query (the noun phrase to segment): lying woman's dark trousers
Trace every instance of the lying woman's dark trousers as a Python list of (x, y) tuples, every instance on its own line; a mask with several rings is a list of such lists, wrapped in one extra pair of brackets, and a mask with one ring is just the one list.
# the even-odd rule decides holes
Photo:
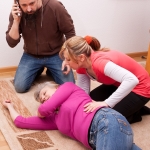
[[(142, 115), (150, 114), (150, 109), (148, 107), (144, 106), (149, 100), (150, 98), (147, 98), (134, 93), (135, 92), (130, 92), (129, 94), (113, 107), (113, 109), (119, 112), (126, 117), (130, 124), (131, 123), (137, 122), (142, 120)], [(101, 85), (90, 92), (90, 95), (93, 100), (98, 101), (103, 101), (109, 97), (109, 96), (118, 88), (113, 85), (105, 85), (103, 84)]]

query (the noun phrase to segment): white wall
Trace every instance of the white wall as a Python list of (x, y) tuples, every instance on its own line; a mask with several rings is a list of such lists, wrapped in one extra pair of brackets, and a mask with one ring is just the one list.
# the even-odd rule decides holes
[(0, 34), (1, 32), (0, 37), (0, 68), (4, 67), (17, 66), (19, 62), (21, 56), (23, 52), (22, 45), (22, 43), (19, 43), (15, 48), (11, 48), (7, 45), (6, 38), (5, 39), (6, 35), (5, 32), (6, 32), (8, 25), (9, 20), (9, 16), (13, 2), (13, 0), (6, 0), (4, 1), (0, 0)]
[[(77, 35), (85, 36), (86, 35), (91, 35), (97, 37), (100, 41), (102, 46), (121, 51), (125, 53), (132, 53), (136, 52), (147, 51), (148, 47), (148, 44), (150, 40), (150, 35), (149, 31), (150, 27), (150, 0), (61, 0), (64, 5), (73, 19), (76, 30)], [(5, 39), (5, 31), (7, 30), (8, 22), (8, 18), (13, 0), (8, 0), (4, 1), (0, 1), (0, 17), (1, 23), (0, 34), (1, 32), (0, 41), (0, 68), (10, 66), (17, 66), (23, 51), (22, 49), (23, 41), (22, 41), (13, 49), (8, 46)]]

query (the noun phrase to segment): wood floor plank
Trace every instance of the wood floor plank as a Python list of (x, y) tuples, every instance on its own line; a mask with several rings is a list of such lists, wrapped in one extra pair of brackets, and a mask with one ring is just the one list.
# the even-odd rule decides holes
[(0, 132), (0, 150), (10, 150), (10, 149), (1, 131)]

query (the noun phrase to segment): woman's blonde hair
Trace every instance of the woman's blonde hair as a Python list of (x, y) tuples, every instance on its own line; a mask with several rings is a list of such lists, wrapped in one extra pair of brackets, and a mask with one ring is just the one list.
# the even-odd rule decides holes
[(43, 88), (47, 86), (51, 88), (57, 88), (58, 86), (59, 85), (53, 82), (45, 82), (40, 84), (39, 84), (36, 89), (34, 93), (34, 97), (36, 101), (40, 102), (40, 98), (39, 97), (40, 92)]
[[(75, 36), (71, 38), (64, 42), (64, 43), (59, 53), (60, 58), (63, 59), (64, 59), (64, 52), (67, 51), (69, 55), (69, 56), (73, 61), (77, 62), (76, 59), (77, 56), (81, 54), (83, 54), (87, 57), (90, 57), (92, 50), (97, 51), (107, 51), (110, 49), (104, 48), (101, 49), (101, 47), (100, 42), (94, 37), (88, 36), (88, 39), (87, 36), (84, 38), (80, 36)], [(90, 37), (90, 42), (86, 40), (89, 40)]]

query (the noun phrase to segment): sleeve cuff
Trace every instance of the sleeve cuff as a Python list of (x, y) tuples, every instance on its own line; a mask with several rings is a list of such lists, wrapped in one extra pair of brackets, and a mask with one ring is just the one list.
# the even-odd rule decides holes
[(20, 38), (16, 40), (15, 40), (8, 35), (10, 34), (7, 34), (6, 39), (9, 46), (13, 48), (14, 47), (20, 42)]

